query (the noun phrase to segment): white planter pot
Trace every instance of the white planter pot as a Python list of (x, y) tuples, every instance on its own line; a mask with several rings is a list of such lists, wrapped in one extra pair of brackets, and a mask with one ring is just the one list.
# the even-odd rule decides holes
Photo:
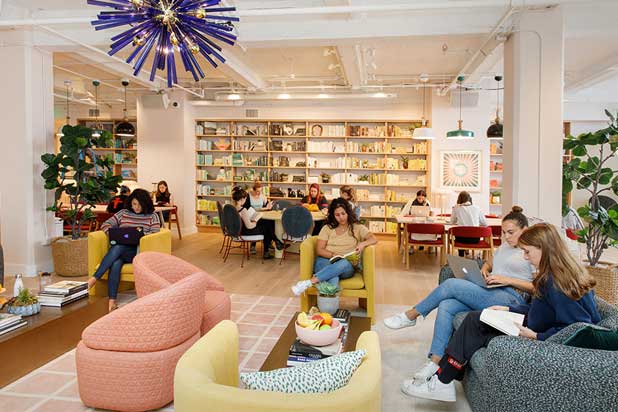
[(334, 315), (339, 308), (339, 296), (331, 297), (325, 297), (318, 295), (317, 302), (318, 307), (321, 312), (325, 312)]

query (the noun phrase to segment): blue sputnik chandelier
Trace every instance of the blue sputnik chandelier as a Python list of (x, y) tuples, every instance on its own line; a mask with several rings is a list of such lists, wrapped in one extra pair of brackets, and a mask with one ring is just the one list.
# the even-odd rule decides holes
[(154, 48), (154, 56), (149, 80), (153, 81), (157, 70), (167, 70), (167, 84), (169, 88), (177, 82), (176, 61), (176, 52), (182, 61), (186, 71), (191, 73), (196, 82), (205, 76), (196, 58), (200, 54), (214, 67), (218, 67), (215, 59), (224, 64), (225, 60), (221, 53), (221, 47), (214, 42), (215, 39), (233, 46), (237, 38), (232, 32), (234, 28), (233, 22), (238, 22), (239, 18), (214, 13), (236, 11), (235, 7), (216, 7), (222, 0), (110, 0), (104, 1), (86, 0), (91, 5), (111, 8), (115, 11), (102, 11), (92, 23), (96, 30), (102, 30), (127, 25), (131, 28), (113, 37), (108, 55), (113, 55), (131, 44), (134, 49), (126, 60), (128, 64), (133, 64), (134, 75), (138, 75), (150, 53)]

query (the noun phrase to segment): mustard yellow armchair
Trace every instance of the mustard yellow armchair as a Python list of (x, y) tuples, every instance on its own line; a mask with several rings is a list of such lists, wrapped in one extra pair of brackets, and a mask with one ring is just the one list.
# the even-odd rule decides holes
[(281, 412), (285, 411), (306, 412), (326, 411), (349, 412), (377, 412), (381, 410), (381, 357), (378, 335), (374, 332), (365, 332), (358, 338), (356, 349), (366, 349), (367, 355), (346, 386), (330, 393), (312, 394), (292, 394), (241, 389), (238, 387), (239, 379), (238, 366), (239, 336), (236, 324), (228, 319), (219, 323), (189, 349), (181, 358), (176, 367), (174, 379), (174, 408), (176, 412), (197, 412), (206, 411), (229, 412)]
[[(371, 318), (372, 324), (375, 323), (375, 285), (374, 281), (375, 275), (375, 246), (369, 246), (364, 249), (362, 256), (362, 264), (363, 268), (362, 272), (356, 272), (352, 278), (340, 280), (339, 284), (340, 288), (339, 296), (346, 297), (358, 297), (360, 307), (366, 307), (367, 312), (367, 316)], [(316, 257), (317, 235), (303, 241), (300, 248), (300, 280), (310, 279), (314, 275), (313, 268)], [(304, 293), (300, 295), (301, 303), (301, 311), (307, 312), (311, 306), (317, 306), (317, 291), (315, 287), (311, 287)]]
[[(88, 233), (88, 275), (92, 277), (109, 248), (109, 240), (107, 235), (102, 230)], [(144, 236), (140, 240), (139, 251), (142, 252), (150, 251), (171, 254), (171, 233), (169, 229), (162, 229), (159, 232)], [(123, 264), (121, 272), (119, 291), (134, 289), (134, 276), (132, 264)], [(108, 273), (106, 272), (100, 280), (96, 282), (95, 286), (90, 289), (90, 295), (97, 296), (107, 296), (108, 292), (107, 285), (107, 281)]]

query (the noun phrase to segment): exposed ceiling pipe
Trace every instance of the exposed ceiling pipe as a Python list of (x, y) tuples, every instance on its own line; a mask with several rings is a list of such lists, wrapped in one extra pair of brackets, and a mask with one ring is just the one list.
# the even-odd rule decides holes
[(367, 77), (365, 68), (365, 64), (364, 53), (362, 47), (357, 43), (354, 48), (355, 58), (361, 84), (361, 86), (367, 85)]
[[(69, 97), (69, 101), (75, 103), (81, 104), (89, 106), (95, 106), (95, 102), (84, 101), (77, 99), (73, 97)], [(55, 92), (54, 91), (53, 96), (66, 101), (67, 97), (68, 96), (60, 94)]]
[(53, 69), (54, 68), (61, 71), (90, 80), (99, 80), (101, 85), (104, 85), (110, 87), (110, 88), (119, 89), (119, 86), (108, 83), (97, 78), (70, 70), (63, 67), (57, 65), (53, 65)]

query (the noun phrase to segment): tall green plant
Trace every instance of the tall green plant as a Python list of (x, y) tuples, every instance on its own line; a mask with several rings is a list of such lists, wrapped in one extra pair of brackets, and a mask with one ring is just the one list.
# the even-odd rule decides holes
[[(618, 170), (614, 170), (608, 165), (608, 161), (616, 156), (618, 149), (618, 122), (616, 117), (606, 110), (605, 112), (610, 121), (608, 127), (592, 133), (583, 133), (576, 137), (570, 136), (564, 140), (564, 151), (571, 151), (572, 159), (563, 165), (563, 199), (575, 188), (588, 191), (590, 195), (589, 204), (581, 207), (576, 210), (581, 218), (587, 223), (587, 227), (577, 232), (579, 242), (586, 244), (587, 256), (591, 266), (596, 266), (604, 250), (609, 246), (616, 246), (618, 242), (618, 206), (614, 206), (607, 210), (601, 205), (599, 197), (602, 193), (610, 191), (618, 196)], [(565, 213), (566, 204), (562, 204)], [(593, 152), (598, 150), (598, 156)]]
[[(113, 141), (112, 136), (109, 132), (103, 131), (100, 137), (92, 137), (93, 129), (81, 125), (75, 126), (65, 125), (62, 130), (64, 135), (60, 140), (60, 151), (56, 154), (49, 153), (42, 155), (41, 159), (46, 166), (41, 175), (45, 181), (45, 189), (55, 190), (54, 204), (46, 209), (55, 212), (61, 210), (71, 225), (71, 237), (76, 240), (81, 234), (81, 224), (93, 219), (94, 215), (89, 207), (108, 200), (110, 193), (116, 191), (122, 178), (113, 174), (113, 168), (114, 162), (111, 154), (104, 156), (96, 155), (93, 147), (103, 148), (110, 147)], [(71, 203), (64, 209), (60, 199), (63, 193), (67, 194)]]

